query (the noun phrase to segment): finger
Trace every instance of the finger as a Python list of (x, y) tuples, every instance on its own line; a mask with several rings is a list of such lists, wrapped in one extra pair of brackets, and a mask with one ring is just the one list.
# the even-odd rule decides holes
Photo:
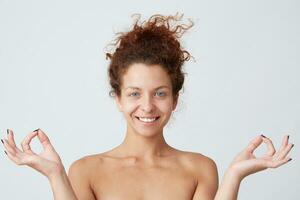
[(10, 147), (12, 146), (8, 143), (7, 139), (1, 139), (2, 143), (3, 143), (4, 147), (6, 150), (6, 151), (15, 156), (17, 152), (15, 149), (16, 148)]
[(16, 164), (18, 165), (22, 165), (22, 163), (21, 163), (19, 158), (18, 157), (14, 155), (9, 152), (6, 152), (7, 157)]
[(282, 141), (281, 147), (280, 147), (279, 151), (276, 152), (274, 156), (276, 157), (287, 147), (289, 139), (289, 135), (285, 135)]
[(17, 147), (14, 140), (14, 134), (12, 130), (8, 129), (7, 130), (7, 136), (8, 140), (7, 138), (7, 143), (18, 153), (22, 152), (22, 150)]
[(281, 147), (280, 150), (286, 149), (285, 148), (288, 144), (289, 139), (289, 135), (285, 135), (282, 141)]
[(17, 148), (16, 143), (15, 145), (14, 135), (13, 131), (9, 129), (7, 129), (7, 136), (8, 140), (7, 138), (9, 144), (11, 144), (9, 145), (15, 148), (19, 150), (17, 151), (21, 151), (21, 150)]
[(248, 152), (253, 153), (256, 148), (263, 142), (262, 136), (260, 136), (262, 135), (258, 136), (251, 140), (251, 141), (248, 145), (246, 149)]
[(271, 168), (276, 168), (292, 160), (291, 158), (285, 158), (281, 160), (271, 161), (268, 162), (268, 167)]
[(29, 133), (24, 139), (21, 144), (21, 146), (24, 152), (31, 153), (33, 154), (32, 149), (31, 151), (30, 143), (33, 138), (37, 135), (37, 131), (32, 131), (34, 132)]
[(272, 142), (271, 139), (267, 138), (268, 137), (263, 137), (263, 141), (267, 146), (268, 150), (266, 154), (263, 155), (266, 156), (273, 156), (276, 152), (276, 151)]
[(280, 160), (284, 159), (291, 150), (293, 148), (294, 144), (291, 144), (291, 143), (287, 145), (285, 149), (282, 150), (278, 156), (279, 161)]
[(288, 145), (289, 139), (289, 134), (286, 134), (284, 138), (283, 137), (282, 146), (285, 147)]
[(7, 136), (8, 142), (12, 147), (13, 145), (13, 143), (11, 141), (11, 134), (9, 133), (11, 133), (9, 129), (7, 129)]
[(38, 137), (44, 149), (45, 150), (48, 146), (49, 148), (49, 145), (52, 147), (51, 143), (47, 135), (40, 129), (38, 129), (37, 134), (38, 132)]

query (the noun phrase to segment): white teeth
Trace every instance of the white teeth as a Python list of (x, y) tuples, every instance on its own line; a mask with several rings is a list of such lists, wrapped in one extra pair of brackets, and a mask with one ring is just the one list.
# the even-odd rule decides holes
[(146, 118), (138, 117), (139, 120), (145, 122), (151, 122), (155, 121), (156, 118)]

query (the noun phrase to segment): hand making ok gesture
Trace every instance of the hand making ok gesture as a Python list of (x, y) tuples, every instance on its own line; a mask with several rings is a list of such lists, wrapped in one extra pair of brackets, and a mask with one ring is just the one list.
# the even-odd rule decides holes
[[(292, 159), (286, 156), (290, 151), (294, 145), (294, 144), (289, 143), (289, 137), (287, 134), (283, 139), (282, 144), (279, 150), (276, 151), (272, 142), (271, 139), (261, 135), (253, 139), (248, 146), (235, 157), (231, 164), (229, 168), (240, 180), (247, 176), (256, 172), (264, 170), (268, 168), (276, 168), (286, 163)], [(260, 157), (256, 157), (254, 154), (254, 150), (258, 148), (258, 147), (262, 142), (266, 144), (268, 148), (268, 150), (264, 155)]]
[[(10, 160), (14, 162), (15, 164), (20, 165), (26, 165), (38, 171), (44, 175), (48, 178), (64, 169), (63, 165), (59, 156), (55, 150), (46, 134), (40, 129), (38, 129), (28, 134), (24, 139), (21, 144), (22, 150), (17, 147), (14, 140), (14, 134), (12, 130), (7, 129), (7, 139), (0, 139), (6, 150), (5, 152)], [(30, 145), (31, 140), (37, 136), (39, 140), (43, 147), (43, 151), (41, 153), (37, 153), (33, 152)]]

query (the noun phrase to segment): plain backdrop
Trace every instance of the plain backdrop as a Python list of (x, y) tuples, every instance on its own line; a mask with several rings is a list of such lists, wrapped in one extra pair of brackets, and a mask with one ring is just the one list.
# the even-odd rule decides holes
[[(121, 143), (125, 135), (126, 122), (116, 107), (114, 100), (108, 96), (109, 88), (107, 74), (108, 60), (105, 59), (105, 48), (115, 37), (115, 32), (128, 31), (133, 21), (131, 14), (140, 13), (145, 20), (153, 14), (173, 15), (177, 12), (184, 13), (183, 21), (187, 22), (190, 17), (196, 24), (182, 38), (182, 46), (196, 58), (184, 64), (184, 69), (187, 74), (183, 92), (177, 109), (165, 130), (164, 134), (167, 142), (176, 148), (187, 151), (199, 152), (213, 159), (217, 163), (220, 181), (235, 155), (247, 146), (251, 139), (262, 133), (273, 140), (275, 147), (279, 148), (284, 134), (290, 134), (290, 141), (296, 145), (290, 154), (292, 161), (276, 169), (269, 169), (252, 175), (243, 180), (239, 193), (239, 199), (246, 200), (284, 199), (291, 200), (300, 199), (299, 185), (300, 177), (299, 147), (300, 143), (300, 69), (300, 36), (300, 2), (295, 0), (276, 1), (272, 0), (226, 1), (194, 1), (190, 0), (154, 1), (130, 0), (124, 1), (95, 1), (54, 0), (50, 1), (32, 0), (23, 1), (0, 0), (0, 124), (1, 138), (6, 137), (6, 129), (10, 127), (15, 133), (16, 141), (18, 145), (28, 133), (38, 128), (44, 130), (61, 156), (66, 169), (76, 160), (87, 155), (107, 151)], [(0, 155), (0, 199), (53, 199), (51, 188), (45, 177), (27, 166), (18, 166), (11, 162), (2, 151)], [(265, 152), (267, 146), (263, 145), (255, 152), (258, 157)], [(42, 150), (36, 138), (32, 143), (34, 151)]]

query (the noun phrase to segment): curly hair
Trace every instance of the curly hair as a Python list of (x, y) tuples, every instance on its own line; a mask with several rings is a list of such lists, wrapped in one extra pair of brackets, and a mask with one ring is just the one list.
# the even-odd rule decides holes
[(182, 49), (179, 39), (185, 31), (192, 27), (194, 24), (189, 18), (190, 24), (175, 24), (182, 19), (183, 14), (179, 16), (177, 12), (174, 16), (165, 16), (158, 14), (152, 15), (147, 21), (140, 22), (140, 14), (135, 14), (131, 16), (137, 16), (132, 28), (129, 32), (120, 32), (116, 33), (117, 37), (114, 42), (109, 44), (116, 48), (113, 53), (106, 53), (106, 59), (110, 59), (110, 62), (108, 70), (109, 80), (111, 88), (110, 92), (110, 96), (121, 95), (122, 76), (131, 64), (138, 63), (143, 63), (147, 65), (160, 65), (167, 72), (170, 77), (172, 85), (172, 93), (175, 97), (182, 88), (184, 81), (184, 73), (182, 69), (184, 62), (189, 60), (192, 57), (188, 51)]

